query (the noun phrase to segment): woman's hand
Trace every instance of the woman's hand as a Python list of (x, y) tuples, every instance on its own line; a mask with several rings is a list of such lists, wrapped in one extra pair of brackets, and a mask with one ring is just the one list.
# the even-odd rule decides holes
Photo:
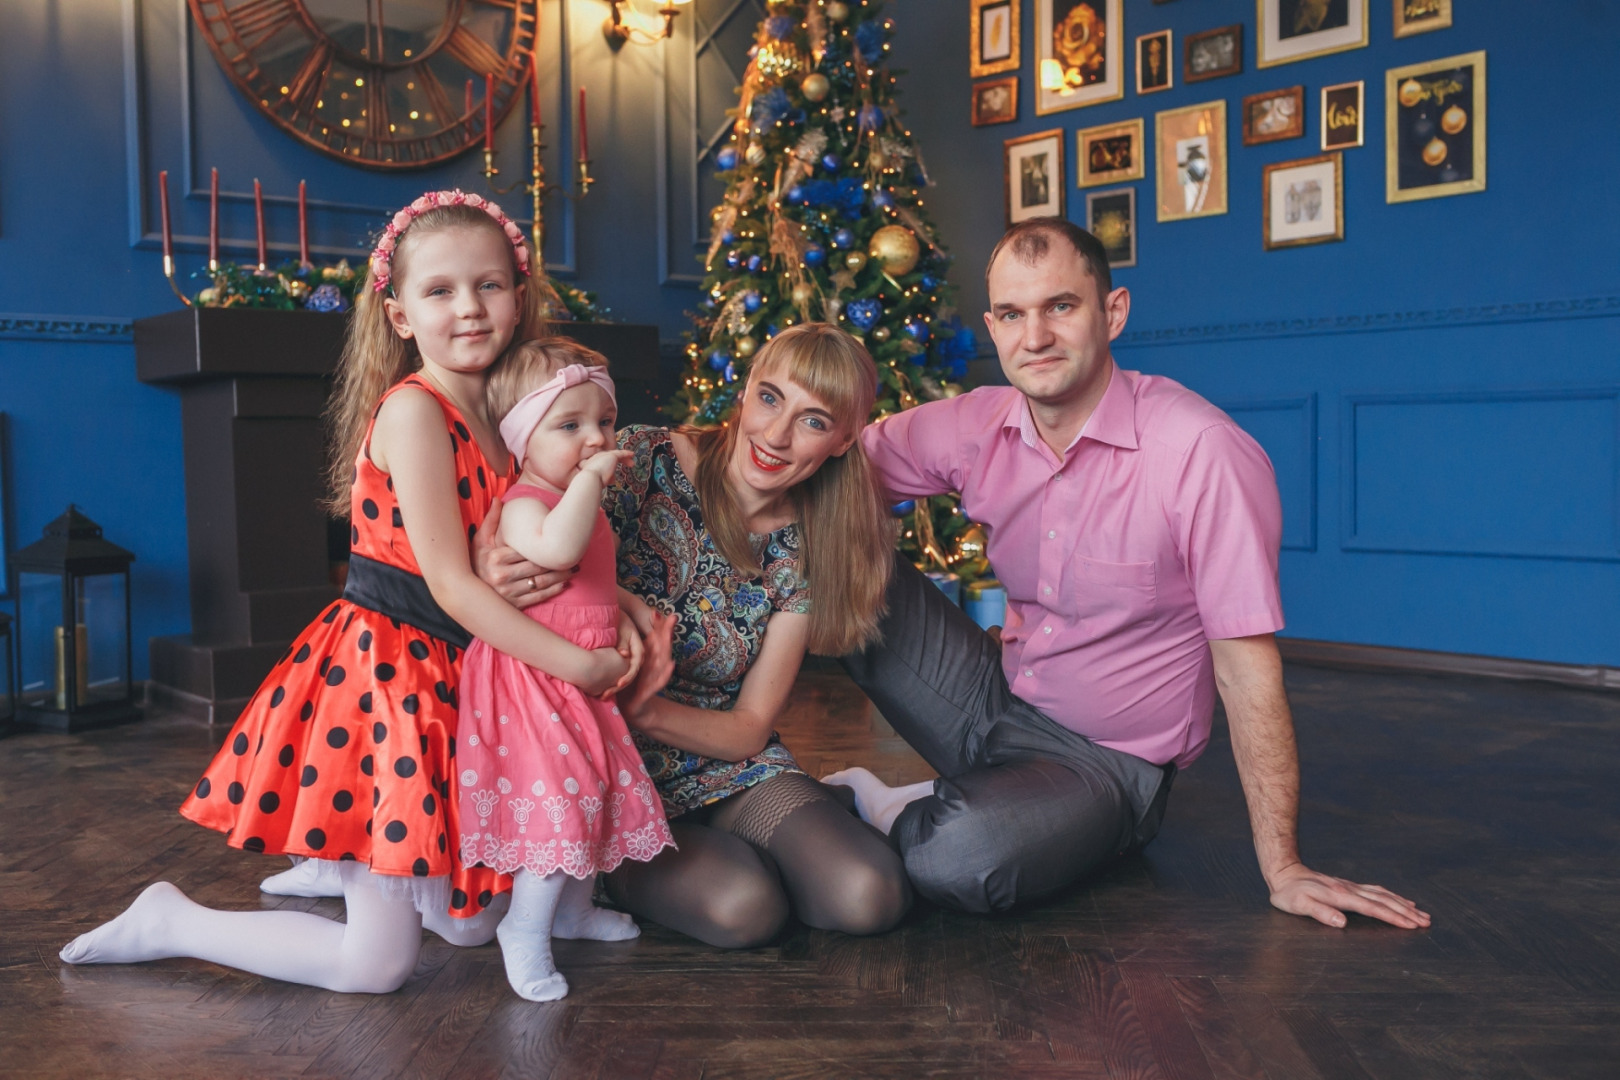
[(676, 620), (672, 614), (662, 614), (649, 610), (650, 625), (644, 641), (645, 652), (639, 672), (627, 691), (619, 696), (618, 703), (622, 713), (629, 722), (639, 716), (646, 704), (666, 686), (674, 671), (672, 655), (672, 635)]
[(474, 535), (472, 554), (473, 568), (477, 576), (515, 607), (525, 608), (557, 596), (572, 577), (577, 568), (565, 570), (547, 570), (527, 560), (515, 550), (500, 541), (498, 532), (503, 503), (497, 499)]

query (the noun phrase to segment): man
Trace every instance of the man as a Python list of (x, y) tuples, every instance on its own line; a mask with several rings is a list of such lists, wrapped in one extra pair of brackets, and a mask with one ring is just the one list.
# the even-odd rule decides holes
[(983, 633), (903, 558), (898, 563), (881, 645), (843, 659), (845, 667), (897, 729), (941, 775), (937, 781), (892, 790), (860, 768), (826, 778), (853, 787), (862, 816), (893, 836), (919, 893), (971, 912), (997, 911), (1056, 892), (1109, 859), (1147, 844), (1159, 829), (1175, 771), (1192, 763), (1208, 743), (1216, 689), (1225, 706), (1262, 872), (1275, 907), (1340, 927), (1351, 910), (1409, 929), (1429, 925), (1428, 915), (1392, 892), (1319, 874), (1302, 864), (1297, 849), (1298, 761), (1274, 632), (1283, 626), (1277, 579), (1281, 513), (1273, 471), (1261, 448), (1218, 409), (1172, 380), (1119, 370), (1109, 350), (1130, 314), (1128, 290), (1112, 287), (1103, 247), (1089, 234), (1061, 218), (1039, 218), (1012, 227), (990, 255), (986, 322), (1009, 383), (913, 408), (866, 429), (863, 444), (896, 498), (960, 492), (964, 511), (989, 529), (989, 556), (1009, 595), (1007, 625), (997, 638)]

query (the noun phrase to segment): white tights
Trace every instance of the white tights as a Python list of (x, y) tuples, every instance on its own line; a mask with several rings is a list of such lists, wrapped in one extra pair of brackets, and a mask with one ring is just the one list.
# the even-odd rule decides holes
[(341, 992), (386, 993), (398, 989), (414, 972), (420, 949), (423, 920), (409, 897), (387, 889), (364, 863), (350, 862), (338, 866), (348, 922), (341, 924), (318, 915), (287, 911), (219, 911), (194, 903), (171, 883), (159, 882), (147, 888), (123, 914), (69, 943), (59, 955), (67, 963), (128, 963), (175, 957), (197, 958), (265, 976)]
[[(333, 897), (340, 898), (345, 895), (340, 871), (341, 863), (329, 860), (307, 858), (295, 861), (293, 868), (268, 877), (261, 882), (260, 890), (268, 894), (316, 898)], [(423, 914), (423, 927), (453, 945), (464, 947), (482, 946), (494, 939), (497, 925), (506, 911), (509, 896), (502, 894), (493, 898), (486, 910), (471, 918), (457, 918), (442, 909)]]
[(630, 940), (640, 934), (630, 916), (600, 908), (591, 903), (595, 876), (576, 879), (559, 870), (541, 878), (523, 869), (514, 875), (510, 910), (496, 929), (510, 986), (519, 996), (534, 1002), (558, 1000), (568, 993), (567, 981), (556, 969), (551, 950), (552, 938), (610, 941)]

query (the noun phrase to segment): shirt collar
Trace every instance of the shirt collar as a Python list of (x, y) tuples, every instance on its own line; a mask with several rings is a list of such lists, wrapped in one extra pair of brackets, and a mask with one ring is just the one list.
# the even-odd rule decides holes
[[(1135, 419), (1135, 401), (1133, 381), (1110, 358), (1110, 379), (1102, 399), (1076, 438), (1065, 450), (1065, 457), (1084, 438), (1135, 451), (1139, 447)], [(1031, 448), (1044, 446), (1036, 429), (1027, 398), (1018, 392), (1003, 422), (1003, 428), (1017, 431), (1022, 441)]]

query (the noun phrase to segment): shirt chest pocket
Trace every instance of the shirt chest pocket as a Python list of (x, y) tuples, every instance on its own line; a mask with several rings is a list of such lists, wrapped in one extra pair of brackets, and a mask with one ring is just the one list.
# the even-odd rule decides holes
[(1101, 637), (1151, 617), (1156, 605), (1156, 567), (1153, 561), (1120, 563), (1077, 556), (1070, 561), (1067, 585), (1068, 598), (1079, 621), (1081, 630), (1090, 638)]

